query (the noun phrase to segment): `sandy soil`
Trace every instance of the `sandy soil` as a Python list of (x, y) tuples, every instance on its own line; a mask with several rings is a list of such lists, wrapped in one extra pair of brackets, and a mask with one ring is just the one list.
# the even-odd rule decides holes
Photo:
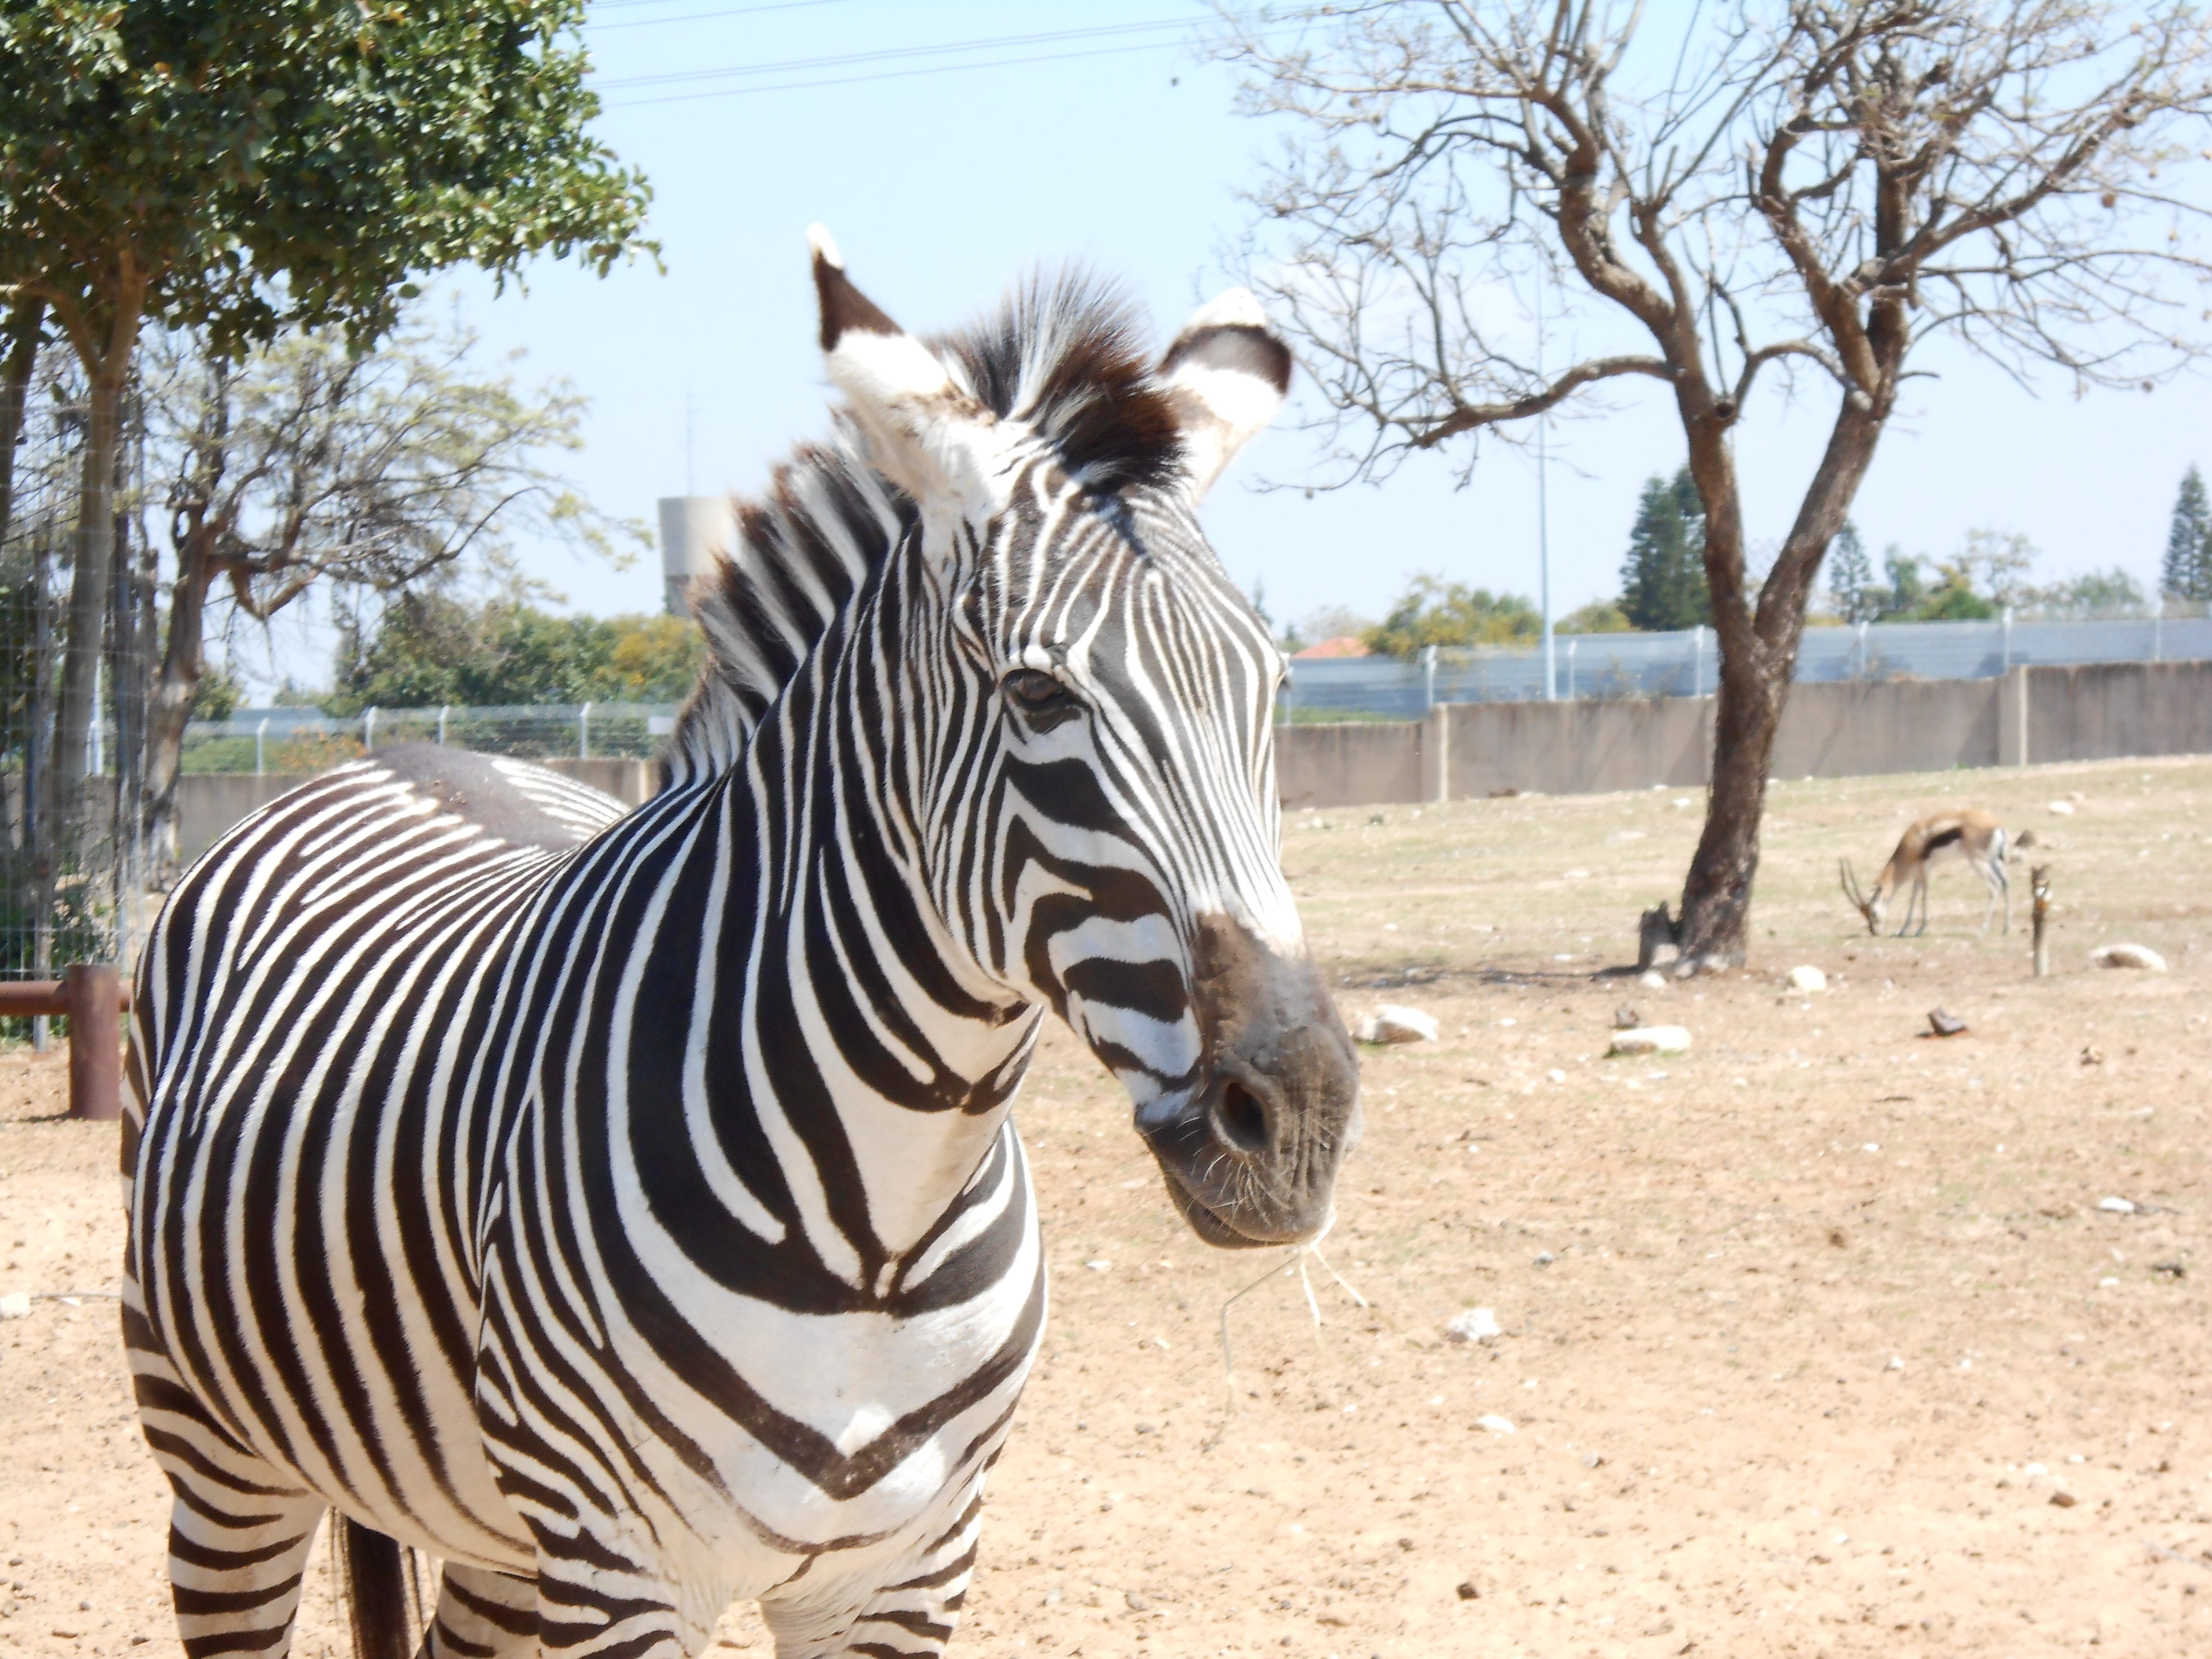
[[(1673, 888), (1696, 830), (1694, 805), (1671, 793), (1304, 814), (1285, 836), (1285, 861), (1348, 1015), (1408, 1002), (1443, 1022), (1443, 1042), (1366, 1054), (1367, 1125), (1325, 1254), (1371, 1311), (1309, 1260), (1305, 1284), (1281, 1256), (1218, 1255), (1181, 1231), (1097, 1068), (1062, 1036), (1047, 1045), (1021, 1113), (1043, 1194), (1056, 1303), (1047, 1352), (994, 1485), (982, 1568), (957, 1651), (977, 1654), (1643, 1655), (2212, 1653), (2212, 1424), (2207, 1424), (2206, 1079), (2212, 1075), (2212, 763), (2155, 763), (1777, 787), (1759, 898), (1755, 971), (1656, 992), (1598, 971), (1629, 953), (1635, 912)], [(0, 1334), (0, 1653), (177, 1656), (161, 1573), (164, 1492), (134, 1432), (108, 1301), (40, 1301)], [(119, 1244), (112, 1130), (60, 1121), (61, 1066), (0, 1054), (0, 1291), (112, 1291)], [(1956, 866), (1937, 876), (1935, 927), (1921, 940), (1869, 941), (1834, 890), (1839, 853), (1869, 874), (1910, 815), (1971, 801), (2035, 830), (2057, 872), (2059, 975), (2032, 980), (2023, 937), (1976, 939), (1979, 884)], [(1656, 1061), (1603, 1058), (1621, 1004), (1693, 1031), (1694, 1052)], [(343, 1653), (327, 1569), (315, 1569), (301, 1629), (304, 1654)], [(2091, 969), (2087, 949), (2121, 938), (2163, 951), (2167, 975)], [(1474, 1306), (1493, 1309), (1504, 1334), (1480, 1346), (1445, 1342), (1445, 1323)], [(757, 1619), (735, 1609), (720, 1635), (725, 1652), (764, 1654)], [(1780, 977), (1799, 962), (1828, 972), (1826, 994), (1785, 995)], [(1968, 1021), (1965, 1036), (1922, 1037), (1936, 1004)]]

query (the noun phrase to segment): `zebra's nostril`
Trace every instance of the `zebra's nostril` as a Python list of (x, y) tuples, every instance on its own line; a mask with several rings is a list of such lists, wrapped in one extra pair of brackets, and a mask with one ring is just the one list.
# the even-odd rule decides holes
[(1268, 1144), (1267, 1115), (1260, 1098), (1235, 1079), (1226, 1081), (1215, 1112), (1217, 1127), (1223, 1139), (1243, 1152), (1255, 1153), (1265, 1151)]

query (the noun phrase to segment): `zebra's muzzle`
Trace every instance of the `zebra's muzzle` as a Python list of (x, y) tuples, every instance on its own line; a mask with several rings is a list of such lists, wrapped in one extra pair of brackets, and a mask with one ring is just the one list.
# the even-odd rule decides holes
[(1170, 1195), (1199, 1237), (1224, 1249), (1296, 1243), (1321, 1233), (1332, 1213), (1335, 1175), (1359, 1131), (1357, 1054), (1317, 969), (1305, 951), (1282, 952), (1239, 921), (1213, 916), (1202, 922), (1194, 957), (1194, 1005), (1205, 1042), (1196, 1086), (1140, 1105), (1136, 1123), (1161, 1166)]

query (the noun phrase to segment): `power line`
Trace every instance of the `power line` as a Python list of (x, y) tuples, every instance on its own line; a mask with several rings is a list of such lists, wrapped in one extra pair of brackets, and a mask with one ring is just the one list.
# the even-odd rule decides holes
[(679, 71), (596, 81), (596, 89), (604, 92), (737, 77), (799, 73), (967, 52), (999, 50), (1189, 28), (1197, 19), (1187, 16), (1020, 35), (984, 38), (701, 70)]
[(610, 108), (632, 108), (714, 98), (744, 96), (790, 90), (834, 87), (885, 80), (1116, 55), (1160, 50), (1182, 44), (1170, 39), (1115, 46), (964, 63), (935, 64), (867, 74), (762, 85), (736, 87), (617, 101)]
[[(637, 18), (597, 25), (588, 15), (586, 24), (601, 31), (713, 20), (812, 8), (828, 4), (846, 3), (848, 0), (775, 0), (775, 3), (750, 5), (673, 16)], [(604, 0), (590, 9), (594, 12), (637, 5), (670, 3), (672, 0)]]

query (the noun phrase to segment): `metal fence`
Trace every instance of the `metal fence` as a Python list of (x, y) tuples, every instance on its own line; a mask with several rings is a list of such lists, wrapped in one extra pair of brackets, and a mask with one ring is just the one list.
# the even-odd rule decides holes
[[(67, 737), (62, 717), (63, 684), (71, 650), (78, 561), (77, 474), (82, 412), (65, 381), (50, 378), (33, 390), (0, 532), (0, 979), (50, 979), (76, 962), (131, 963), (149, 915), (147, 846), (140, 814), (143, 717), (156, 623), (155, 567), (139, 514), (141, 463), (136, 444), (128, 445), (116, 490), (116, 544), (109, 582), (87, 602), (98, 608), (99, 634), (88, 642), (93, 715), (79, 736)], [(0, 1031), (46, 1042), (47, 1021), (0, 1021)]]
[(653, 757), (673, 727), (677, 705), (599, 702), (578, 705), (458, 706), (433, 708), (369, 708), (356, 715), (332, 716), (312, 707), (246, 709), (221, 721), (194, 721), (186, 729), (180, 762), (183, 773), (293, 774), (318, 771), (377, 749), (404, 743), (444, 744), (525, 759)]
[[(2095, 621), (1875, 623), (1806, 629), (1795, 676), (1800, 684), (1863, 680), (1978, 678), (1999, 676), (2013, 666), (2212, 659), (2212, 617), (2200, 615)], [(1378, 657), (1297, 659), (1281, 715), (1294, 721), (1419, 718), (1436, 704), (1544, 700), (1544, 659), (1540, 647), (1437, 650), (1410, 661)], [(1701, 696), (1717, 689), (1717, 645), (1710, 628), (1677, 632), (1558, 636), (1554, 653), (1557, 694), (1564, 699)]]

